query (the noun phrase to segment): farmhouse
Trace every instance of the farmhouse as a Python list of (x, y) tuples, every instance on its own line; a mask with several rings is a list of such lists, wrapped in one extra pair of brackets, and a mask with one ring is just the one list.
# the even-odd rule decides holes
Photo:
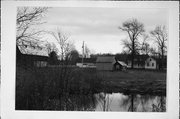
[(96, 66), (97, 70), (113, 70), (114, 69), (114, 65), (116, 62), (115, 57), (113, 56), (98, 56), (96, 62)]
[[(135, 55), (134, 58), (134, 68), (145, 68), (145, 62), (148, 57), (149, 59), (149, 56), (147, 55)], [(131, 68), (132, 63), (131, 58), (132, 60), (131, 55), (128, 55), (127, 60), (128, 69), (129, 68)]]
[(76, 66), (81, 67), (96, 67), (95, 62), (96, 64), (96, 58), (83, 58), (83, 62), (82, 63), (82, 58), (81, 58), (77, 59), (77, 61)]
[(28, 66), (41, 67), (46, 67), (48, 63), (48, 58), (50, 57), (46, 56), (44, 56), (29, 54), (23, 54), (17, 46), (16, 48), (16, 61), (18, 65)]

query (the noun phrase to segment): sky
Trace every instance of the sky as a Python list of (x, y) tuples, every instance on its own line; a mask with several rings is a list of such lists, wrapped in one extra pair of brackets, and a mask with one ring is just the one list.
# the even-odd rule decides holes
[[(58, 8), (50, 8), (46, 14), (45, 18), (43, 19), (47, 22), (42, 26), (44, 30), (45, 29), (49, 31), (54, 31), (58, 28), (64, 33), (68, 35), (70, 40), (73, 42), (77, 50), (81, 53), (82, 51), (82, 45), (84, 40), (86, 46), (94, 53), (111, 53), (115, 54), (117, 53), (121, 53), (123, 49), (122, 40), (126, 38), (128, 38), (128, 34), (118, 29), (118, 27), (123, 25), (121, 24), (127, 20), (134, 18), (138, 20), (140, 22), (144, 24), (146, 32), (147, 33), (152, 30), (158, 25), (166, 25), (168, 21), (167, 22), (168, 15), (166, 10), (164, 9), (132, 9), (110, 8), (101, 8), (95, 7), (97, 8), (89, 7), (91, 8), (86, 7), (82, 8), (83, 7), (60, 7)], [(55, 42), (55, 41), (52, 36), (47, 36), (44, 39), (50, 42)]]

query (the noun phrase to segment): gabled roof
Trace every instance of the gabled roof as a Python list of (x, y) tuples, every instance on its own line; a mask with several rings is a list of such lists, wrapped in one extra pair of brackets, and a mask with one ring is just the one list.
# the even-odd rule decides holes
[(125, 66), (127, 66), (127, 64), (121, 61), (117, 61), (120, 65)]
[(115, 56), (98, 56), (96, 62), (99, 63), (111, 63), (115, 62)]
[(46, 50), (44, 49), (35, 48), (29, 47), (24, 48), (23, 50), (17, 46), (16, 49), (16, 50), (20, 50), (17, 52), (20, 52), (22, 54), (31, 55), (44, 56), (49, 56)]
[(26, 59), (31, 60), (36, 60), (47, 61), (49, 57), (47, 56), (38, 55), (30, 54), (26, 54), (22, 53), (18, 47), (17, 45), (16, 48), (16, 55), (17, 59), (22, 59), (22, 60)]
[[(144, 61), (148, 58), (150, 57), (147, 55), (134, 55), (134, 59), (137, 61)], [(133, 56), (129, 55), (128, 55), (127, 59), (130, 60), (131, 60), (131, 57)]]

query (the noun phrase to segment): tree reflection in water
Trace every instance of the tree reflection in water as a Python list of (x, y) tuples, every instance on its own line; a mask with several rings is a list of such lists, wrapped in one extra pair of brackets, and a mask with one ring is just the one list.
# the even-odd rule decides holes
[(166, 98), (163, 96), (159, 96), (141, 95), (124, 95), (120, 93), (115, 93), (109, 94), (101, 93), (97, 95), (96, 96), (98, 100), (99, 100), (97, 105), (96, 106), (96, 111), (120, 111), (143, 112), (165, 112), (166, 110)]

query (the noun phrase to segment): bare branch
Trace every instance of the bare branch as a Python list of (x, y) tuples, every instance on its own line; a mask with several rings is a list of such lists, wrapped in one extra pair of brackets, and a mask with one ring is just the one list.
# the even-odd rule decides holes
[[(29, 44), (30, 46), (34, 45), (38, 48), (41, 47), (37, 44), (41, 43), (39, 41), (40, 37), (41, 39), (40, 35), (41, 35), (45, 32), (42, 30), (38, 30), (38, 29), (34, 27), (36, 26), (44, 23), (46, 23), (42, 21), (42, 19), (44, 16), (44, 15), (48, 8), (46, 7), (19, 7), (17, 10), (16, 27), (17, 31), (16, 35), (16, 39), (17, 45), (21, 45), (25, 44), (21, 42), (30, 42)], [(33, 45), (32, 43), (33, 41)]]
[(68, 40), (70, 38), (65, 34), (61, 31), (61, 30), (57, 28), (56, 32), (49, 32), (55, 39), (59, 45), (60, 49), (61, 56), (61, 60), (63, 61), (67, 55), (73, 48), (73, 44)]

